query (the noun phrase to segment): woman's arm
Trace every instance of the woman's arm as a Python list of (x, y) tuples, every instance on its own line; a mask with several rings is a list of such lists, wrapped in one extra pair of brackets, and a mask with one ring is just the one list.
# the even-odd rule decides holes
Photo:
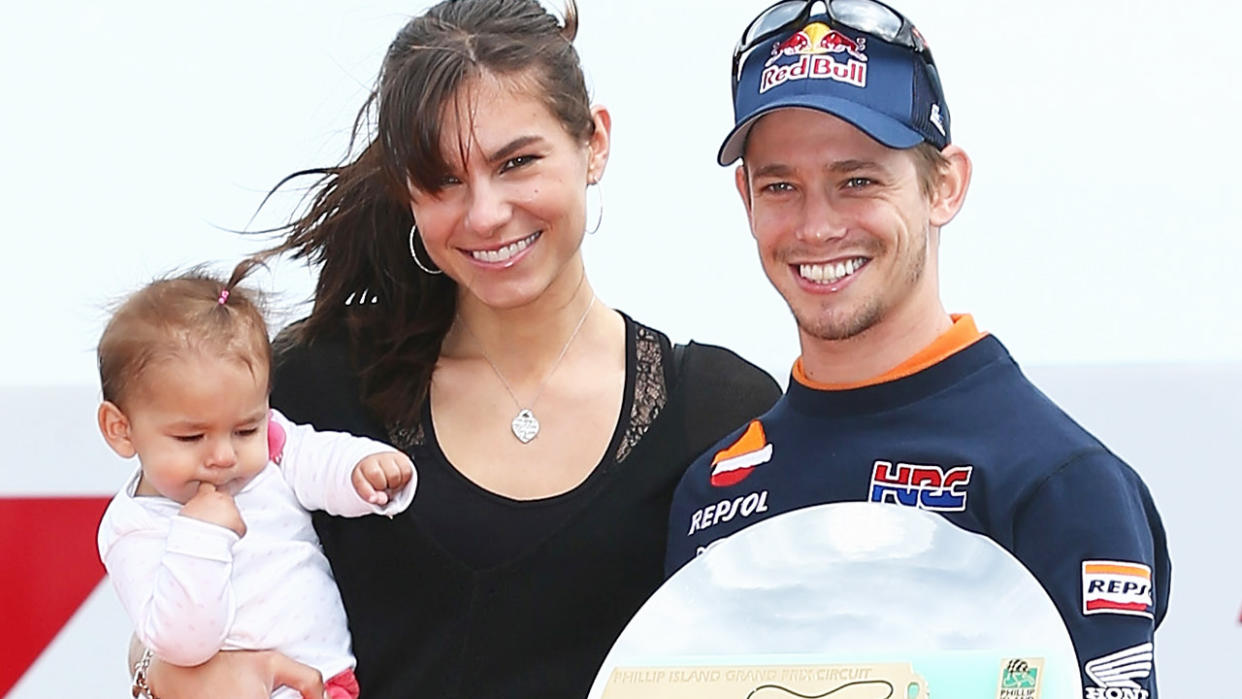
[[(276, 651), (225, 651), (217, 654), (207, 662), (194, 667), (175, 666), (153, 658), (146, 673), (146, 681), (151, 690), (151, 696), (160, 699), (212, 699), (220, 697), (235, 697), (239, 699), (269, 699), (273, 689), (283, 685), (300, 692), (304, 699), (321, 699), (326, 697), (321, 675), (316, 669), (299, 663)], [(131, 640), (129, 659), (131, 669), (137, 666), (145, 649), (134, 636)]]

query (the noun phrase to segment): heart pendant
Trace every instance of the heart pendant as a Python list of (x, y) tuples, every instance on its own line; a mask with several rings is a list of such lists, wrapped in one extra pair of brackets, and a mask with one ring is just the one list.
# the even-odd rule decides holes
[(533, 414), (529, 409), (522, 409), (512, 421), (511, 426), (514, 434), (518, 440), (525, 444), (530, 442), (538, 435), (540, 428), (540, 424)]

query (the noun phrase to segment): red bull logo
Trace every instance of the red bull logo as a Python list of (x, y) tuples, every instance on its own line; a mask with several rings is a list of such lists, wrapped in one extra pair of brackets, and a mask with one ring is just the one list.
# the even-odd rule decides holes
[(865, 52), (865, 38), (861, 37), (856, 40), (819, 22), (815, 22), (796, 32), (788, 38), (775, 44), (764, 67), (770, 66), (783, 56), (834, 54), (847, 53), (854, 59), (863, 62), (868, 61)]
[[(759, 92), (763, 93), (788, 81), (802, 79), (830, 79), (865, 88), (866, 78), (865, 37), (854, 39), (819, 21), (806, 26), (786, 39), (774, 44), (761, 77)], [(776, 64), (779, 60), (790, 56), (796, 60), (792, 63)], [(845, 62), (833, 59), (841, 54), (847, 54)]]

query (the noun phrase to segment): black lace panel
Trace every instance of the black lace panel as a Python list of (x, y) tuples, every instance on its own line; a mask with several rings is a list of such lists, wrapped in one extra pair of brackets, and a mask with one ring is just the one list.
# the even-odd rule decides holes
[(414, 448), (423, 446), (426, 442), (422, 423), (411, 427), (394, 424), (387, 425), (389, 440), (392, 445), (408, 454), (412, 453)]
[[(620, 464), (626, 459), (654, 422), (667, 402), (668, 396), (664, 372), (663, 350), (655, 332), (636, 323), (635, 334), (636, 357), (632, 358), (635, 374), (634, 391), (628, 425), (615, 453), (615, 463)], [(409, 427), (390, 423), (388, 427), (389, 439), (394, 446), (408, 453), (425, 444), (426, 438), (422, 424)]]
[(636, 329), (636, 347), (634, 392), (629, 424), (615, 454), (615, 462), (619, 464), (626, 459), (656, 419), (668, 400), (668, 393), (665, 379), (662, 347), (655, 332), (639, 324)]

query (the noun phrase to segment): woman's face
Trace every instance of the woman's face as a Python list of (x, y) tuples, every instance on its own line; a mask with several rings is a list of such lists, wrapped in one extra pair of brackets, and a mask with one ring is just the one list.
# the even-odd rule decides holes
[(523, 81), (504, 80), (484, 75), (463, 87), (459, 109), (451, 102), (444, 116), (442, 150), (451, 169), (439, 192), (411, 189), (411, 210), (430, 259), (460, 285), (460, 302), (471, 303), (472, 298), (490, 307), (502, 309), (523, 307), (550, 293), (555, 297), (572, 292), (583, 275), (579, 250), (585, 227), (585, 189), (589, 182), (598, 181), (608, 157), (610, 118), (605, 109), (594, 107), (595, 134), (584, 143), (574, 138)]

